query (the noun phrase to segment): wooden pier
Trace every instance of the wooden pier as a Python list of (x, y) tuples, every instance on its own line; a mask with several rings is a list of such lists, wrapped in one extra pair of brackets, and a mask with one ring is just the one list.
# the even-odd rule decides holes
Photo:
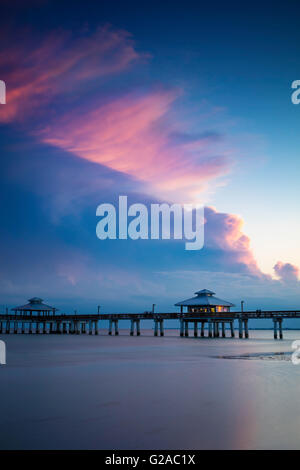
[[(0, 314), (0, 334), (79, 334), (99, 335), (100, 322), (108, 322), (108, 334), (118, 336), (119, 332), (119, 324), (123, 321), (130, 323), (130, 336), (141, 336), (141, 320), (152, 320), (154, 336), (164, 336), (164, 320), (177, 320), (180, 337), (188, 337), (192, 328), (194, 337), (220, 338), (235, 337), (235, 324), (238, 328), (238, 337), (248, 339), (249, 335), (248, 323), (250, 319), (269, 319), (273, 320), (274, 339), (283, 339), (283, 330), (282, 326), (284, 318), (300, 319), (300, 310), (243, 311), (235, 312), (229, 311), (233, 304), (227, 301), (215, 297), (213, 292), (205, 289), (195, 293), (196, 297), (174, 304), (180, 307), (180, 312), (155, 313), (153, 304), (152, 312), (103, 314), (98, 305), (98, 313), (89, 315), (68, 314), (58, 314), (58, 309), (45, 304), (42, 299), (35, 297), (29, 299), (28, 304), (10, 309), (15, 313), (9, 313), (8, 308), (5, 314)], [(187, 312), (183, 312), (183, 308), (187, 308)]]
[(0, 314), (0, 334), (52, 334), (83, 334), (85, 333), (98, 335), (99, 331), (99, 315), (50, 315), (21, 316), (14, 314)]
[(100, 330), (100, 324), (108, 321), (108, 335), (119, 335), (119, 326), (122, 321), (129, 321), (129, 329), (130, 335), (141, 336), (141, 321), (146, 320), (152, 320), (154, 336), (164, 336), (164, 320), (178, 320), (179, 336), (184, 337), (192, 336), (203, 338), (216, 338), (235, 337), (236, 325), (239, 338), (249, 338), (248, 320), (253, 319), (270, 319), (273, 323), (274, 339), (283, 339), (283, 319), (300, 319), (300, 310), (260, 311), (232, 312), (225, 314), (197, 314), (173, 312), (169, 313), (126, 313), (81, 315), (75, 314), (61, 314), (53, 313), (33, 315), (25, 315), (21, 313), (8, 313), (0, 314), (0, 334), (73, 334), (78, 335), (83, 334), (98, 335)]

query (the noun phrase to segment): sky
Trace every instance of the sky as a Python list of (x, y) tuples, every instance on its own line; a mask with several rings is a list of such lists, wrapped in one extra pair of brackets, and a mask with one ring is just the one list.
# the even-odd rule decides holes
[[(293, 1), (279, 5), (269, 2), (253, 2), (247, 6), (236, 2), (216, 3), (167, 1), (163, 2), (79, 1), (70, 2), (41, 0), (29, 1), (2, 1), (0, 44), (0, 79), (6, 82), (6, 105), (0, 105), (1, 190), (0, 306), (14, 306), (33, 296), (39, 296), (62, 310), (90, 312), (98, 305), (106, 312), (145, 311), (155, 303), (159, 311), (173, 311), (175, 303), (206, 287), (239, 306), (243, 298), (246, 308), (300, 308), (299, 191), (300, 106), (291, 102), (291, 83), (299, 78), (299, 5)], [(96, 236), (96, 207), (102, 203), (117, 204), (119, 195), (127, 195), (129, 203), (200, 203), (205, 205), (204, 248), (198, 251), (186, 251), (182, 240), (99, 240)]]

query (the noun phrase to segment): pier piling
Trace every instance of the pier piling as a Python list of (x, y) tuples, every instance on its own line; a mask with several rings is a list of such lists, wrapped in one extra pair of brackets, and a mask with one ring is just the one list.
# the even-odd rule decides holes
[(183, 337), (184, 335), (184, 322), (182, 318), (180, 318), (180, 336)]
[(244, 320), (244, 324), (245, 338), (248, 339), (249, 337), (248, 324), (248, 320), (246, 320), (248, 319)]
[(273, 320), (274, 326), (274, 339), (277, 339), (277, 319), (275, 319)]
[(239, 320), (239, 338), (242, 339), (243, 337), (243, 322), (241, 318)]
[(212, 336), (212, 323), (210, 319), (208, 322), (208, 337), (211, 338)]
[(279, 319), (279, 336), (281, 340), (283, 339), (282, 326), (282, 319)]
[(160, 336), (164, 336), (164, 326), (163, 319), (160, 319)]

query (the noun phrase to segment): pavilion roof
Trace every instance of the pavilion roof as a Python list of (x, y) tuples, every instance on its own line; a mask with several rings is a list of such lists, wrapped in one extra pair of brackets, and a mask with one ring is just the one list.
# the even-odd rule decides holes
[(54, 311), (54, 312), (59, 309), (56, 309), (56, 308), (43, 303), (43, 299), (36, 297), (32, 298), (28, 300), (29, 303), (24, 305), (13, 308), (10, 310), (17, 311)]
[(206, 289), (204, 289), (194, 293), (197, 294), (196, 296), (182, 301), (175, 304), (175, 306), (223, 306), (234, 307), (235, 305), (230, 302), (224, 300), (217, 297), (215, 297), (214, 292), (211, 291)]

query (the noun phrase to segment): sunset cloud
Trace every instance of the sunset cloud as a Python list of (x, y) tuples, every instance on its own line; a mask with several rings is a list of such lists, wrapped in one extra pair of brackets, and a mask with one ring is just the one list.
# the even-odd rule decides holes
[(281, 281), (286, 282), (294, 282), (299, 280), (299, 277), (300, 271), (298, 267), (292, 264), (288, 263), (284, 263), (280, 261), (278, 261), (274, 267), (275, 274), (278, 276)]
[(132, 93), (83, 113), (68, 114), (44, 130), (39, 136), (44, 142), (63, 149), (82, 158), (108, 167), (131, 176), (144, 183), (144, 191), (155, 196), (178, 202), (194, 202), (207, 189), (209, 182), (224, 175), (229, 171), (231, 162), (226, 150), (222, 153), (218, 148), (219, 136), (204, 134), (194, 136), (174, 131), (174, 125), (179, 127), (180, 123), (172, 121), (169, 116), (174, 101), (179, 94), (174, 91), (160, 90), (142, 94)]
[[(129, 90), (117, 89), (108, 93), (106, 86), (112, 77), (127, 69), (129, 65), (146, 56), (137, 52), (129, 33), (105, 26), (92, 33), (84, 29), (78, 37), (67, 31), (56, 31), (44, 35), (42, 39), (25, 34), (10, 43), (4, 43), (0, 56), (0, 73), (7, 85), (7, 104), (0, 108), (0, 123), (21, 122), (29, 132), (45, 143), (50, 144), (91, 162), (104, 165), (111, 169), (128, 175), (143, 184), (145, 193), (175, 202), (204, 202), (205, 191), (211, 191), (210, 182), (215, 188), (218, 179), (229, 172), (232, 164), (230, 151), (218, 133), (201, 129), (196, 133), (187, 132), (183, 122), (174, 110), (174, 102), (182, 94), (182, 90), (166, 87)], [(103, 81), (101, 86), (95, 80), (102, 77)]]
[[(101, 87), (97, 87), (90, 98), (82, 87), (100, 77), (110, 77), (127, 69), (130, 64), (140, 58), (128, 33), (103, 26), (92, 34), (85, 31), (80, 37), (74, 38), (70, 32), (56, 32), (44, 37), (38, 46), (27, 40), (9, 48), (9, 54), (0, 53), (0, 60), (7, 75), (2, 75), (8, 85), (7, 105), (1, 108), (0, 121), (4, 122), (25, 121), (37, 115), (41, 116), (40, 122), (29, 130), (39, 141), (61, 150), (72, 157), (69, 175), (74, 173), (74, 156), (83, 162), (95, 164), (114, 172), (109, 175), (109, 186), (116, 184), (120, 193), (121, 173), (131, 180), (130, 192), (139, 191), (153, 198), (183, 203), (192, 202), (205, 202), (205, 196), (211, 187), (215, 188), (220, 178), (229, 173), (232, 165), (232, 152), (223, 136), (217, 132), (201, 128), (197, 133), (186, 131), (185, 124), (174, 110), (174, 103), (182, 94), (182, 90), (164, 87), (106, 94)], [(249, 239), (242, 231), (243, 221), (238, 216), (219, 212), (211, 207), (206, 207), (205, 248), (228, 270), (263, 277), (252, 252)], [(100, 181), (98, 173), (92, 172), (86, 186), (83, 182), (85, 171), (80, 173), (80, 185), (77, 177), (65, 182), (63, 188), (57, 188), (59, 171), (56, 163), (55, 173), (56, 203), (59, 215), (68, 212), (68, 201), (77, 201), (86, 195), (86, 188), (96, 188)], [(77, 90), (87, 99), (69, 100), (56, 112), (52, 114), (52, 102), (57, 96), (66, 100), (70, 91)], [(286, 266), (275, 269), (278, 275), (291, 278), (296, 275)], [(74, 282), (74, 270), (67, 271), (64, 265), (59, 273)], [(49, 180), (51, 163), (46, 172)], [(106, 187), (103, 180), (100, 187)]]
[(218, 251), (215, 255), (216, 258), (221, 256), (221, 261), (226, 267), (227, 271), (233, 268), (242, 272), (254, 275), (260, 277), (269, 277), (262, 273), (258, 266), (251, 248), (250, 238), (243, 233), (243, 220), (237, 215), (219, 212), (210, 206), (205, 209), (205, 247)]
[(67, 94), (89, 80), (117, 73), (125, 69), (139, 57), (129, 33), (106, 26), (100, 28), (93, 33), (83, 30), (81, 35), (76, 37), (70, 32), (59, 30), (46, 35), (42, 39), (28, 35), (26, 30), (15, 39), (6, 31), (1, 34), (0, 69), (1, 79), (5, 80), (7, 87), (7, 105), (0, 108), (0, 122), (24, 121), (29, 119), (34, 112), (41, 112), (44, 105), (50, 103), (56, 95)]

